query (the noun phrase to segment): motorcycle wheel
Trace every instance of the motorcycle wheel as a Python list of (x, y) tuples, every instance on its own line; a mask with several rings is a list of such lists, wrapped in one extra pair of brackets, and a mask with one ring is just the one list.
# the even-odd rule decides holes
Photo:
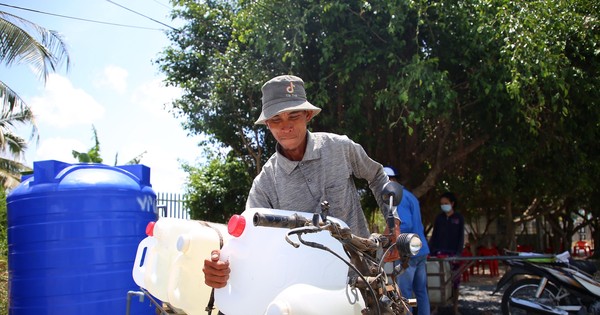
[(511, 306), (509, 301), (511, 297), (518, 298), (548, 306), (558, 306), (559, 304), (557, 298), (558, 290), (552, 283), (547, 283), (546, 287), (539, 298), (534, 298), (536, 292), (539, 285), (539, 279), (525, 278), (526, 279), (521, 279), (511, 284), (504, 292), (501, 304), (502, 315), (514, 315), (529, 314), (527, 310)]

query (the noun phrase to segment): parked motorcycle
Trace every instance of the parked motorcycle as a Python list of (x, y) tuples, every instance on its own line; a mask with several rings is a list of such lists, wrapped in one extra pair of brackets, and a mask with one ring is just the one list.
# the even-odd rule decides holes
[[(559, 259), (535, 259), (535, 256), (521, 256), (504, 261), (511, 267), (499, 281), (493, 294), (497, 293), (504, 287), (508, 285), (502, 296), (501, 309), (504, 315), (534, 314), (577, 315), (591, 314), (600, 315), (600, 284), (592, 275), (598, 270), (592, 262), (581, 260), (574, 260), (566, 253), (555, 256)], [(517, 255), (519, 253), (508, 253)]]

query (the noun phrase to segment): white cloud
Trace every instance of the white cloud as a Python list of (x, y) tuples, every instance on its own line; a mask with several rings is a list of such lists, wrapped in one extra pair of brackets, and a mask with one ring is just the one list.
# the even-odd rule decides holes
[(141, 85), (133, 91), (131, 99), (132, 103), (137, 104), (153, 115), (159, 117), (163, 117), (166, 115), (172, 116), (167, 110), (170, 106), (165, 107), (165, 104), (170, 104), (175, 99), (180, 97), (182, 93), (181, 89), (171, 86), (166, 87), (160, 78), (156, 78)]
[[(141, 163), (151, 168), (151, 174), (150, 178), (153, 190), (159, 192), (182, 193), (187, 174), (181, 168), (175, 152), (168, 150), (164, 150), (152, 148), (143, 155)], [(36, 157), (35, 161), (56, 160), (67, 163), (79, 163), (72, 155), (72, 149), (81, 152), (86, 152), (89, 148), (90, 144), (85, 144), (78, 140), (74, 139), (55, 137), (41, 141), (36, 151)], [(141, 145), (133, 145), (124, 151), (119, 153), (119, 161), (118, 165), (122, 165), (132, 158), (144, 151)], [(114, 157), (103, 156), (105, 165), (113, 165), (114, 161)]]
[(127, 90), (127, 79), (129, 74), (127, 70), (123, 68), (113, 65), (108, 65), (104, 70), (101, 78), (95, 82), (96, 86), (101, 88), (106, 87), (112, 89), (120, 94), (124, 94)]
[(105, 109), (90, 95), (82, 89), (75, 88), (67, 78), (57, 74), (50, 74), (45, 87), (41, 96), (33, 97), (30, 103), (38, 121), (57, 127), (65, 128), (66, 127), (80, 125), (89, 125), (93, 123), (104, 115)]
[(151, 149), (143, 158), (141, 163), (150, 167), (151, 169), (151, 182), (155, 191), (166, 192), (181, 192), (183, 189), (183, 184), (186, 178), (186, 174), (181, 168), (176, 156), (176, 153), (168, 150)]
[(151, 182), (155, 191), (168, 192), (181, 192), (186, 181), (187, 174), (181, 169), (179, 161), (194, 162), (198, 157), (197, 139), (183, 136), (174, 136), (175, 132), (172, 130), (167, 134), (163, 134), (162, 127), (155, 132), (148, 133), (148, 137), (143, 138), (119, 152), (119, 164), (125, 163), (130, 159), (143, 152), (146, 151), (141, 160), (141, 163), (151, 168)]
[(72, 155), (72, 149), (81, 152), (87, 152), (88, 148), (81, 141), (74, 139), (63, 138), (59, 137), (54, 138), (50, 138), (45, 140), (41, 140), (40, 144), (36, 152), (36, 160), (57, 160), (68, 163), (74, 163), (78, 162)]

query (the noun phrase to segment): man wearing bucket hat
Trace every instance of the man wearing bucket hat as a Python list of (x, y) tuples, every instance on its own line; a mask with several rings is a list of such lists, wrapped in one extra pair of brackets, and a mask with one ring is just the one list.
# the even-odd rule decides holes
[[(382, 188), (389, 180), (383, 170), (383, 166), (369, 157), (361, 146), (345, 136), (329, 133), (308, 131), (307, 124), (322, 110), (307, 101), (303, 80), (298, 77), (290, 75), (282, 75), (267, 81), (262, 87), (262, 111), (255, 124), (265, 124), (277, 142), (276, 151), (263, 167), (261, 172), (254, 180), (247, 201), (246, 208), (270, 208), (303, 211), (312, 213), (320, 209), (321, 202), (328, 201), (330, 205), (329, 214), (346, 222), (354, 234), (365, 237), (370, 234), (365, 216), (360, 205), (359, 195), (354, 184), (354, 177), (367, 180), (372, 191), (379, 205), (383, 206), (381, 195)], [(219, 251), (214, 250), (211, 260), (204, 260), (205, 283), (211, 287), (220, 288), (226, 285), (229, 273), (229, 264), (218, 260)]]

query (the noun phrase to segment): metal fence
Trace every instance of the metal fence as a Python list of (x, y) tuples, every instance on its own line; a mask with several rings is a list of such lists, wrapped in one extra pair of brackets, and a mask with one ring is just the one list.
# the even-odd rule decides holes
[(157, 201), (158, 217), (166, 217), (184, 219), (190, 219), (189, 210), (185, 207), (183, 199), (183, 194), (177, 193), (171, 193), (157, 192)]

